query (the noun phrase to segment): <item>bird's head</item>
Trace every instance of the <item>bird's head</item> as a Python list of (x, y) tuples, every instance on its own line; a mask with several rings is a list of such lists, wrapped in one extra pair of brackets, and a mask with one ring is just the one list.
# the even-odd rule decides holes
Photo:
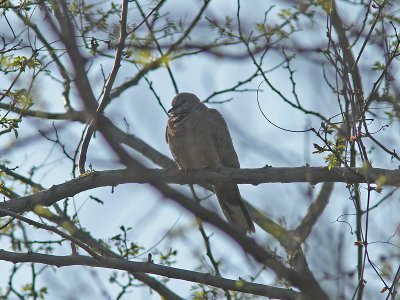
[(184, 92), (176, 95), (173, 99), (171, 104), (172, 108), (168, 111), (169, 115), (172, 116), (190, 112), (191, 111), (198, 108), (198, 107), (203, 105), (197, 96), (191, 93)]

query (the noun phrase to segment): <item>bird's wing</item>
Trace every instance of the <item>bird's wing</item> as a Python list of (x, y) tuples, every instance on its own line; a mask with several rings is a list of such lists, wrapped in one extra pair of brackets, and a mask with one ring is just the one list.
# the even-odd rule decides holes
[(225, 121), (223, 117), (217, 110), (213, 109), (208, 109), (209, 123), (212, 133), (212, 137), (214, 144), (216, 150), (223, 166), (227, 167), (236, 168), (240, 168), (238, 157), (234, 148), (229, 130)]

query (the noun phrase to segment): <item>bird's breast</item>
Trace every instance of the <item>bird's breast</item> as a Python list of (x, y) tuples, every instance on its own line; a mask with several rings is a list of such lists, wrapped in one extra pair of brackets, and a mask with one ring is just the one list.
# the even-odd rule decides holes
[(220, 160), (216, 151), (212, 135), (212, 131), (208, 123), (204, 122), (205, 118), (201, 118), (201, 114), (193, 114), (183, 118), (172, 120), (168, 124), (167, 134), (169, 130), (168, 142), (170, 149), (175, 159), (182, 168), (189, 169), (216, 168), (221, 166)]

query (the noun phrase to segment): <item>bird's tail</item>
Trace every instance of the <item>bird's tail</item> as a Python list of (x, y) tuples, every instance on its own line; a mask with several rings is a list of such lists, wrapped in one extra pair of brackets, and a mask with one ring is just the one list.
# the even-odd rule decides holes
[(244, 205), (237, 185), (230, 183), (218, 183), (213, 186), (220, 205), (224, 214), (228, 221), (230, 223), (235, 226), (240, 230), (246, 232), (255, 232), (255, 228), (252, 220), (247, 210)]

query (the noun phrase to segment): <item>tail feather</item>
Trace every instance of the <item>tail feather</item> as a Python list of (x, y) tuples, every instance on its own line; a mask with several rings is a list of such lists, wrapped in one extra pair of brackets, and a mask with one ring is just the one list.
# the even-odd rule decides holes
[(252, 220), (241, 198), (239, 190), (237, 184), (227, 183), (220, 183), (213, 186), (218, 200), (223, 212), (229, 223), (235, 226), (240, 230), (244, 232), (255, 232), (255, 228)]

